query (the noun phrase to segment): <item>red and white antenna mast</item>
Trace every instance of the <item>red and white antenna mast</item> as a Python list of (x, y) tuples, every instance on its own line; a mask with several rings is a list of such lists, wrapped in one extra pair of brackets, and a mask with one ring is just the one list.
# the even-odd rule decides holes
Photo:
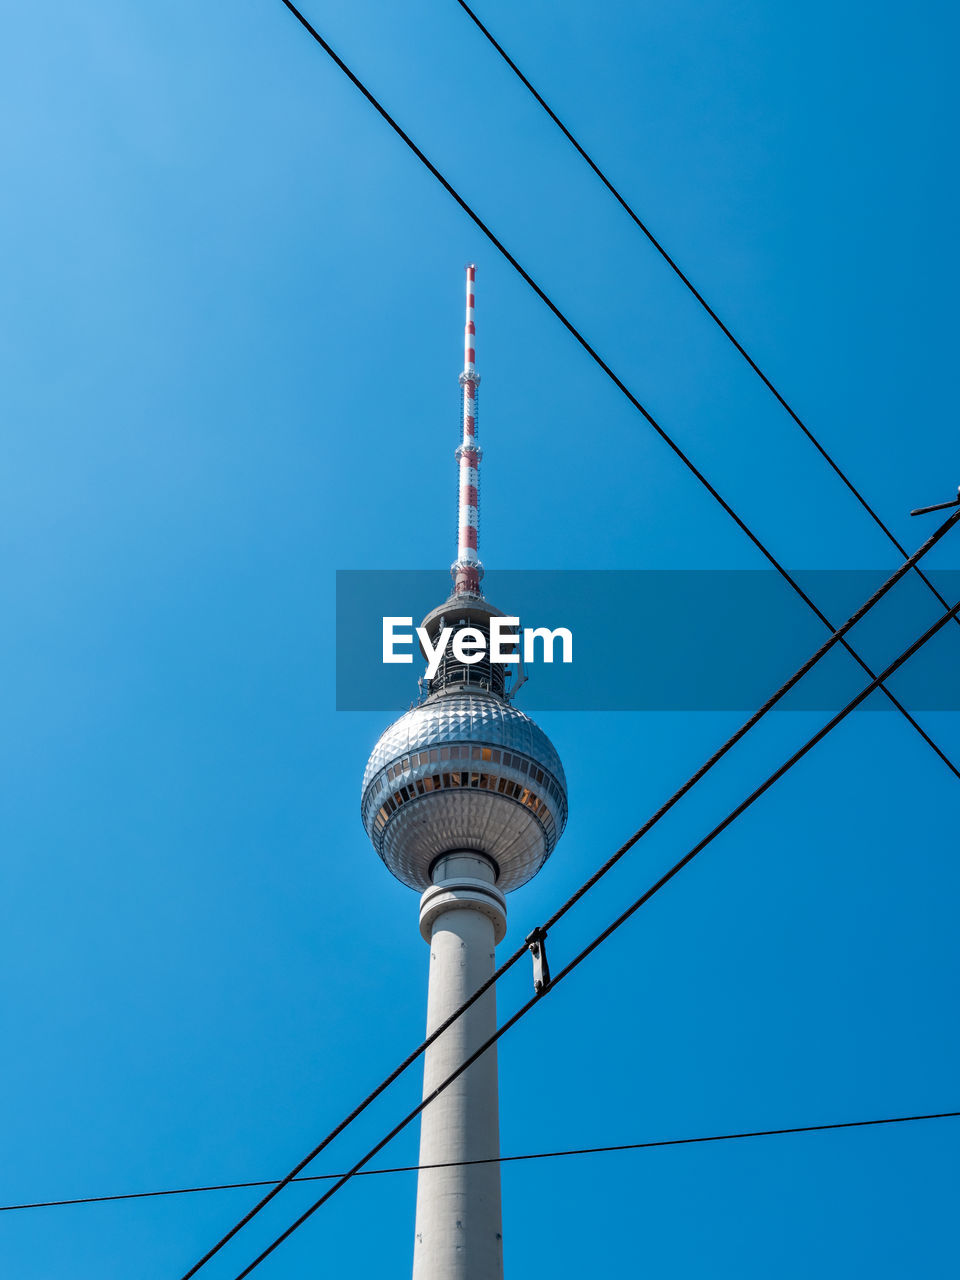
[(459, 468), (459, 506), (457, 559), (451, 567), (455, 595), (481, 596), (480, 584), (483, 568), (478, 556), (478, 503), (479, 469), (482, 451), (477, 443), (477, 390), (481, 379), (476, 369), (475, 286), (476, 265), (468, 264), (466, 268), (466, 314), (464, 344), (464, 370), (459, 376), (462, 393), (462, 440), (456, 451)]

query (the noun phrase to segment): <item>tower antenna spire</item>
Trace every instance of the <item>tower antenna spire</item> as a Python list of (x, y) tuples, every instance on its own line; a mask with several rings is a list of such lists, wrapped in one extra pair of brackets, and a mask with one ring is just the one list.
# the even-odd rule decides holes
[(458, 535), (457, 559), (451, 566), (455, 595), (481, 596), (480, 581), (483, 576), (483, 567), (478, 556), (478, 504), (479, 472), (482, 450), (477, 443), (477, 411), (480, 376), (476, 369), (475, 282), (476, 266), (469, 263), (466, 267), (466, 307), (464, 341), (464, 368), (459, 376), (462, 404), (462, 436), (456, 452), (459, 468)]

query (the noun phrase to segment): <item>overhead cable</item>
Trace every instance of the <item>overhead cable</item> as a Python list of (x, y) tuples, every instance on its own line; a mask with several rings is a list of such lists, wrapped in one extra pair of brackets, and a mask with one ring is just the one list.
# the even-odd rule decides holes
[[(795, 579), (734, 510), (680, 447), (559, 308), (536, 282), (376, 98), (290, 0), (280, 1), (363, 95), (531, 288), (614, 384), (745, 534), (767, 560), (832, 633), (834, 626)], [(881, 683), (878, 687), (960, 781), (960, 770), (922, 727), (901, 702)], [(857, 652), (844, 640), (840, 641), (865, 673), (873, 678), (874, 672)]]
[[(960, 519), (960, 510), (946, 520), (838, 629), (776, 690), (650, 818), (549, 917), (542, 928), (550, 929), (731, 750), (841, 639), (858, 622), (931, 550)], [(181, 1279), (189, 1280), (274, 1198), (397, 1079), (456, 1021), (526, 954), (527, 948), (524, 943), (503, 962), (481, 986), (428, 1036), (346, 1117), (337, 1125), (282, 1179), (200, 1258)]]
[[(876, 511), (732, 332), (625, 198), (545, 100), (465, 0), (456, 0), (459, 5), (623, 209), (759, 378), (899, 553), (906, 557), (907, 551)], [(921, 569), (916, 566), (915, 571), (944, 608), (948, 607), (946, 599)]]
[(959, 600), (909, 646), (878, 676), (867, 685), (758, 786), (703, 838), (595, 937), (544, 986), (509, 1018), (360, 1159), (317, 1200), (269, 1244), (234, 1280), (244, 1280), (338, 1191), (509, 1030), (668, 883), (853, 711), (859, 706), (888, 678), (960, 612)]
[[(568, 1149), (543, 1151), (471, 1160), (360, 1170), (356, 1176), (365, 1177), (411, 1173), (435, 1169), (496, 1163), (503, 1164), (678, 1146), (721, 1142), (725, 1141), (877, 1126), (960, 1117), (960, 1110), (761, 1130), (735, 1132)], [(274, 1185), (275, 1179), (202, 1185), (106, 1195), (0, 1205), (0, 1212), (85, 1205), (253, 1188)], [(342, 1173), (326, 1173), (293, 1178), (294, 1183), (329, 1181), (342, 1177)]]

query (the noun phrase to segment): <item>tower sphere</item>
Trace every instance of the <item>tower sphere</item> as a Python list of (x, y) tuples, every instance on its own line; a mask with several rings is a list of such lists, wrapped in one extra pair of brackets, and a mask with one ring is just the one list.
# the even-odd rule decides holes
[(491, 859), (497, 871), (497, 887), (505, 893), (524, 884), (541, 868), (562, 833), (567, 817), (566, 781), (560, 759), (550, 740), (532, 719), (500, 697), (481, 688), (466, 686), (432, 695), (387, 727), (372, 751), (364, 774), (361, 807), (364, 826), (382, 860), (396, 877), (409, 886), (423, 891), (432, 885), (432, 867), (442, 855), (455, 851), (476, 850)]

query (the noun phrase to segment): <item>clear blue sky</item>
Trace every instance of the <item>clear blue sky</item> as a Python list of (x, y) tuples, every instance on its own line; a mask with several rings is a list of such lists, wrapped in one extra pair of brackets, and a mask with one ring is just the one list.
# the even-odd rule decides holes
[[(361, 769), (385, 716), (334, 712), (334, 570), (444, 567), (452, 557), (463, 262), (477, 261), (484, 456), (482, 551), (494, 600), (497, 568), (759, 568), (759, 556), (275, 0), (140, 5), (103, 1), (10, 8), (0, 51), (3, 276), (0, 362), (3, 729), (0, 733), (2, 1203), (280, 1175), (422, 1037), (427, 969), (414, 894), (390, 878), (367, 843), (358, 816)], [(480, 12), (900, 535), (913, 547), (930, 526), (906, 515), (956, 486), (956, 17), (949, 5), (689, 0), (660, 5), (480, 2)], [(501, 1043), (502, 1143), (506, 1153), (958, 1108), (956, 781), (898, 716), (878, 712), (851, 719)], [(885, 568), (894, 553), (450, 0), (307, 4), (311, 17), (784, 561), (795, 568)], [(676, 1277), (947, 1276), (955, 1263), (956, 1121), (512, 1166), (504, 1171), (507, 1273)], [(511, 904), (511, 948), (690, 773), (740, 718), (723, 714), (542, 714), (570, 778), (571, 823), (551, 863)], [(250, 1191), (0, 1216), (0, 1270), (11, 1280), (174, 1280), (251, 1202)], [(700, 836), (823, 718), (797, 712), (767, 722), (550, 938), (557, 965)], [(356, 1181), (257, 1274), (405, 1276), (412, 1256), (413, 1177)], [(341, 1169), (417, 1098), (416, 1070), (321, 1162)], [(230, 1278), (312, 1195), (296, 1188), (208, 1273)], [(923, 714), (933, 736), (960, 759), (960, 716)], [(503, 984), (503, 1013), (527, 997), (526, 970)], [(384, 1153), (391, 1165), (416, 1158), (414, 1130)], [(960, 568), (957, 537), (933, 563)]]

